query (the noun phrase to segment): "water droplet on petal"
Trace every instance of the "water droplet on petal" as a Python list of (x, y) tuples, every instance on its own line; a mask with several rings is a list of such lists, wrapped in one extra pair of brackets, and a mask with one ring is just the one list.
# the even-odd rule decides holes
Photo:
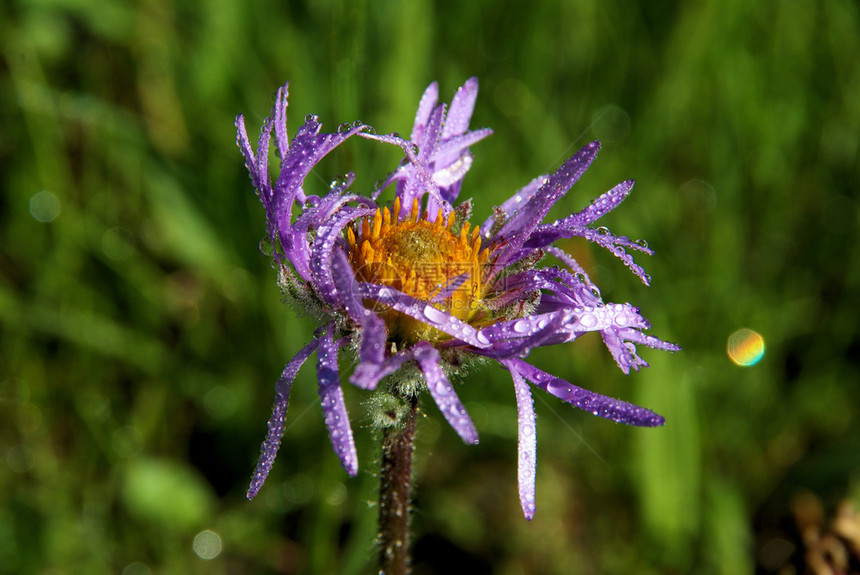
[(561, 379), (554, 379), (547, 384), (547, 391), (551, 394), (563, 399), (569, 398), (573, 391), (571, 385), (567, 382)]
[(439, 323), (448, 320), (448, 314), (436, 308), (431, 305), (426, 305), (423, 311), (424, 316), (430, 321), (435, 323)]
[(518, 333), (523, 334), (529, 332), (529, 322), (525, 320), (517, 320), (513, 325), (513, 330)]

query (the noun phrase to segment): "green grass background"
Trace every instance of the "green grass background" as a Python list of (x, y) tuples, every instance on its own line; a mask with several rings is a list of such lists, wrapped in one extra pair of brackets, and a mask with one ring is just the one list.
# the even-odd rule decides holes
[[(235, 146), (234, 115), (244, 112), (253, 137), (283, 81), (291, 81), (290, 130), (312, 111), (330, 128), (359, 119), (382, 131), (409, 133), (418, 99), (428, 83), (438, 79), (445, 101), (472, 74), (482, 82), (472, 127), (492, 127), (496, 134), (473, 148), (477, 160), (463, 187), (481, 219), (529, 179), (552, 170), (585, 142), (600, 136), (605, 146), (594, 165), (551, 215), (570, 213), (624, 178), (638, 180), (632, 196), (603, 222), (615, 232), (646, 239), (657, 255), (637, 258), (655, 278), (647, 289), (613, 257), (583, 243), (569, 242), (610, 301), (633, 301), (653, 323), (653, 333), (684, 346), (678, 355), (643, 351), (652, 368), (624, 378), (596, 337), (531, 354), (532, 362), (581, 386), (646, 405), (667, 417), (665, 428), (641, 430), (598, 420), (536, 390), (539, 444), (536, 519), (523, 520), (516, 495), (516, 412), (512, 385), (501, 367), (477, 369), (457, 388), (482, 435), (479, 446), (464, 446), (427, 400), (417, 445), (416, 573), (580, 574), (771, 574), (783, 560), (800, 565), (801, 549), (767, 544), (791, 533), (790, 500), (805, 489), (818, 494), (829, 510), (838, 499), (860, 494), (858, 391), (858, 141), (860, 137), (860, 15), (855, 1), (550, 2), (186, 1), (4, 0), (0, 10), (0, 573), (246, 574), (267, 573), (373, 573), (377, 454), (361, 405), (366, 393), (346, 386), (362, 466), (357, 478), (348, 478), (329, 448), (310, 365), (296, 380), (281, 454), (258, 500), (244, 499), (282, 365), (310, 338), (313, 326), (282, 305), (268, 259), (257, 250), (265, 219)], [(359, 192), (396, 165), (398, 151), (354, 140), (321, 166), (309, 187), (324, 190), (333, 176), (354, 169)], [(725, 355), (727, 337), (741, 327), (762, 333), (767, 353), (755, 367), (737, 367)], [(202, 560), (192, 551), (194, 536), (207, 529), (219, 534), (224, 549), (214, 560)]]

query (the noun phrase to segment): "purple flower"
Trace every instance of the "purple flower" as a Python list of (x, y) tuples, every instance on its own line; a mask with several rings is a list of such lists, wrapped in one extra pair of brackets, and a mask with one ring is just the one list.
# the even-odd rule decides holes
[[(478, 443), (478, 434), (449, 380), (468, 359), (481, 356), (495, 360), (511, 373), (518, 410), (519, 432), (519, 492), (524, 515), (531, 520), (535, 509), (536, 418), (528, 382), (596, 416), (636, 426), (661, 426), (665, 419), (649, 410), (581, 388), (528, 364), (524, 359), (534, 347), (570, 342), (589, 331), (597, 331), (624, 374), (648, 364), (637, 355), (636, 344), (672, 351), (679, 347), (643, 333), (650, 325), (630, 303), (607, 303), (575, 259), (551, 244), (560, 238), (582, 237), (611, 251), (647, 285), (651, 279), (633, 260), (629, 250), (652, 254), (645, 242), (635, 242), (591, 224), (623, 202), (634, 183), (628, 179), (602, 195), (581, 211), (551, 223), (542, 223), (550, 208), (571, 188), (597, 156), (599, 141), (586, 145), (552, 174), (536, 178), (496, 209), (493, 216), (479, 226), (469, 225), (469, 201), (453, 206), (473, 159), (469, 147), (492, 132), (468, 129), (478, 89), (475, 77), (458, 90), (449, 108), (438, 104), (438, 86), (432, 83), (422, 97), (409, 141), (396, 134), (382, 135), (360, 123), (342, 125), (335, 133), (323, 133), (317, 117), (309, 114), (291, 142), (286, 129), (287, 86), (278, 91), (272, 117), (264, 121), (256, 152), (251, 146), (242, 116), (237, 117), (238, 143), (257, 193), (267, 212), (268, 234), (281, 285), (289, 299), (321, 320), (313, 339), (290, 360), (276, 386), (275, 406), (247, 497), (254, 498), (269, 473), (281, 440), (291, 385), (300, 367), (316, 350), (319, 389), (325, 421), (335, 453), (350, 476), (357, 474), (357, 456), (342, 391), (338, 363), (341, 348), (352, 350), (358, 361), (348, 381), (365, 390), (387, 387), (403, 397), (427, 389), (450, 425), (466, 443)], [(324, 156), (353, 136), (402, 147), (406, 159), (368, 197), (351, 193), (352, 173), (334, 183), (323, 197), (307, 196), (302, 186), (309, 173)], [(274, 184), (269, 175), (269, 143), (274, 130), (280, 173)], [(544, 255), (554, 256), (564, 267), (538, 267)], [(394, 200), (383, 204), (379, 196), (394, 186)]]

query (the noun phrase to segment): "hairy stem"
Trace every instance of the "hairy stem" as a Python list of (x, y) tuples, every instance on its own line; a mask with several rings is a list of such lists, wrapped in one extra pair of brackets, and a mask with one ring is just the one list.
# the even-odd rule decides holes
[(379, 505), (380, 509), (379, 524), (380, 563), (380, 574), (389, 575), (406, 575), (410, 574), (409, 533), (409, 513), (411, 482), (411, 475), (417, 406), (417, 397), (408, 399), (409, 408), (401, 424), (387, 428), (384, 432), (382, 443), (382, 452)]

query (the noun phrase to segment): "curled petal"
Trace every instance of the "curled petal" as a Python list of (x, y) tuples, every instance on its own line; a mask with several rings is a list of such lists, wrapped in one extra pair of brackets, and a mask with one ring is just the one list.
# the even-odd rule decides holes
[(642, 333), (637, 328), (621, 328), (613, 327), (601, 331), (601, 337), (621, 370), (627, 375), (631, 369), (637, 371), (641, 367), (648, 367), (648, 363), (638, 356), (635, 343), (666, 351), (679, 351), (680, 347), (676, 345)]
[(406, 349), (384, 359), (380, 364), (369, 362), (361, 361), (350, 378), (350, 381), (356, 385), (365, 389), (374, 389), (381, 379), (397, 371), (406, 362), (414, 359), (413, 349)]
[(318, 294), (325, 301), (333, 305), (340, 303), (332, 272), (332, 261), (336, 250), (341, 251), (336, 246), (337, 241), (342, 239), (342, 231), (350, 222), (358, 218), (372, 215), (374, 210), (367, 208), (356, 208), (352, 209), (343, 209), (332, 218), (330, 222), (320, 226), (317, 232), (317, 236), (310, 250), (310, 268)]
[(287, 364), (281, 376), (276, 384), (276, 394), (272, 414), (268, 422), (268, 431), (267, 436), (261, 446), (261, 453), (252, 478), (247, 494), (249, 500), (256, 496), (266, 479), (270, 471), (279, 448), (284, 429), (291, 387), (297, 373), (303, 364), (319, 345), (319, 340), (315, 339), (300, 350)]
[(427, 342), (421, 341), (414, 346), (414, 356), (424, 376), (431, 395), (448, 422), (466, 443), (478, 444), (478, 434), (471, 420), (449, 381), (439, 365), (439, 352)]

